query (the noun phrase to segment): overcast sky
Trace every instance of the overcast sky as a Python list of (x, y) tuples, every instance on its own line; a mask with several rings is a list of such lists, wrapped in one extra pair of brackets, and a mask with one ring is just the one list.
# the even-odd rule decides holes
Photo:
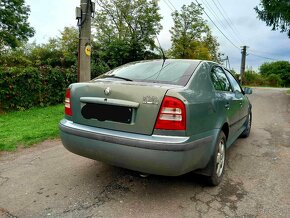
[[(247, 61), (247, 67), (257, 69), (263, 62), (271, 60), (254, 56), (253, 54), (264, 57), (280, 60), (286, 60), (290, 61), (290, 40), (285, 33), (281, 33), (278, 31), (271, 31), (271, 27), (266, 26), (265, 23), (257, 19), (256, 14), (253, 8), (259, 4), (259, 0), (197, 0), (204, 6), (205, 10), (211, 18), (225, 35), (229, 38), (230, 42), (226, 39), (206, 16), (204, 16), (212, 30), (213, 34), (217, 39), (220, 44), (220, 52), (229, 56), (231, 67), (240, 72), (240, 66), (241, 52), (239, 47), (245, 45), (249, 46)], [(36, 31), (35, 36), (29, 41), (35, 41), (38, 43), (45, 43), (49, 38), (58, 36), (65, 26), (76, 26), (75, 13), (75, 7), (80, 4), (80, 0), (26, 0), (26, 4), (30, 5), (31, 11), (29, 21)], [(167, 49), (171, 46), (169, 30), (173, 24), (171, 16), (173, 8), (179, 10), (183, 4), (190, 4), (191, 0), (159, 0), (160, 12), (163, 18), (162, 23), (163, 29), (158, 37), (163, 48)], [(223, 12), (224, 18), (219, 11)], [(224, 17), (229, 18), (225, 21)], [(219, 9), (215, 5), (219, 6)], [(234, 47), (231, 42), (235, 45)]]

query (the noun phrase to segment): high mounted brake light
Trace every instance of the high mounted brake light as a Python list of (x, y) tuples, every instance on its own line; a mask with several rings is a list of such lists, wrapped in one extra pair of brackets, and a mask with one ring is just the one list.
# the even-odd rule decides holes
[(70, 89), (68, 89), (66, 90), (65, 101), (65, 114), (69, 116), (72, 116), (71, 102), (70, 99), (71, 95), (70, 94)]
[(159, 112), (155, 126), (155, 129), (168, 130), (186, 130), (186, 109), (184, 103), (180, 100), (176, 98), (167, 96), (164, 97), (166, 98), (164, 98), (160, 109)]

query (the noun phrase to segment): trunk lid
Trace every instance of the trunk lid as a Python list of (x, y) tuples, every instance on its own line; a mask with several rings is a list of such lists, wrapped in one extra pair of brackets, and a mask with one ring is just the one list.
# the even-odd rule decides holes
[(142, 83), (100, 80), (94, 82), (73, 84), (71, 87), (71, 101), (73, 114), (72, 121), (76, 123), (87, 125), (95, 127), (142, 134), (151, 135), (153, 131), (161, 103), (168, 89), (178, 87), (174, 85), (170, 85)]

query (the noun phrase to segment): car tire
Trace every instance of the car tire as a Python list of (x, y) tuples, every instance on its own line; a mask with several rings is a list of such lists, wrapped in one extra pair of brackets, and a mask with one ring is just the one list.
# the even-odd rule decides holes
[(226, 137), (223, 131), (222, 130), (219, 134), (218, 139), (216, 143), (214, 153), (212, 157), (210, 162), (211, 166), (211, 172), (209, 176), (207, 176), (207, 181), (209, 185), (213, 186), (217, 186), (222, 180), (224, 174), (226, 157)]
[(249, 112), (247, 120), (245, 124), (246, 125), (246, 129), (241, 133), (240, 137), (242, 138), (246, 138), (250, 135), (252, 120), (252, 114), (253, 113)]

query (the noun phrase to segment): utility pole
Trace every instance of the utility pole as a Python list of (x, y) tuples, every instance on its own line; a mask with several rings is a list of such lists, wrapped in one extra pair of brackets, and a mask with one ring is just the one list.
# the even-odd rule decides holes
[(78, 82), (83, 82), (91, 80), (91, 16), (94, 11), (94, 6), (91, 1), (92, 0), (81, 0), (80, 3), (80, 8), (76, 7), (76, 18), (78, 19), (79, 33), (79, 38), (78, 59)]
[(229, 58), (227, 55), (226, 57), (227, 58), (221, 59), (224, 63), (225, 61), (225, 67), (229, 69), (230, 69), (230, 63)]
[(229, 65), (228, 69), (231, 70), (230, 61), (228, 56), (227, 55), (228, 67)]
[(241, 63), (240, 76), (240, 83), (242, 86), (245, 70), (246, 58), (247, 54), (246, 51), (248, 47), (246, 46), (242, 46), (242, 53), (241, 51), (242, 55)]

